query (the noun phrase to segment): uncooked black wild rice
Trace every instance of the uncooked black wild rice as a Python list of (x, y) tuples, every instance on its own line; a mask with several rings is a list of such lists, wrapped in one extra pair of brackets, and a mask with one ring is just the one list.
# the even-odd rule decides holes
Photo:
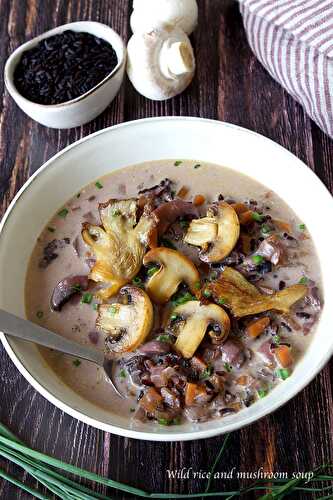
[(112, 46), (104, 40), (87, 33), (67, 30), (60, 34), (44, 39), (35, 47), (25, 52), (22, 56), (15, 70), (14, 77), (14, 82), (17, 89), (23, 96), (34, 102), (47, 105), (63, 103), (84, 94), (104, 79), (117, 65), (117, 56)]

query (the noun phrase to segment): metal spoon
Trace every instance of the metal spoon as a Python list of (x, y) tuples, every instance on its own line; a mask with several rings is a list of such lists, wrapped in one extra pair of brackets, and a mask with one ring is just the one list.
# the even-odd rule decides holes
[(102, 367), (109, 379), (111, 385), (115, 391), (120, 397), (124, 397), (119, 391), (116, 386), (113, 379), (113, 361), (105, 357), (104, 353), (93, 348), (88, 347), (67, 339), (36, 324), (24, 319), (22, 319), (12, 314), (0, 309), (0, 331), (7, 335), (38, 344), (57, 351), (82, 359), (87, 360)]

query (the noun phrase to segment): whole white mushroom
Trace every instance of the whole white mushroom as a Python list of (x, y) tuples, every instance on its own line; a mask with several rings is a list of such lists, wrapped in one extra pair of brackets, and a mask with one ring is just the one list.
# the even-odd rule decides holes
[(144, 96), (153, 100), (166, 100), (184, 91), (186, 87), (190, 84), (193, 78), (195, 70), (195, 60), (190, 40), (183, 30), (176, 28), (168, 28), (161, 30), (154, 30), (148, 33), (144, 33), (138, 32), (134, 33), (128, 43), (127, 72), (129, 78), (136, 90)]
[(198, 8), (196, 0), (134, 0), (133, 7), (133, 12), (131, 16), (130, 22), (133, 33), (138, 31), (143, 32), (148, 32), (155, 29), (162, 29), (167, 25), (180, 28), (189, 35), (193, 32), (197, 24), (198, 18)]

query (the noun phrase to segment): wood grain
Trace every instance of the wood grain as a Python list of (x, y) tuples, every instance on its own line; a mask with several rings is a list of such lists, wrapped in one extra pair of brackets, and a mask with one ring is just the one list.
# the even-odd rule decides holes
[[(104, 113), (90, 124), (67, 131), (52, 130), (38, 125), (22, 113), (8, 95), (1, 79), (0, 124), (0, 210), (2, 214), (18, 189), (39, 166), (63, 147), (101, 128), (124, 121), (152, 116), (175, 115), (191, 115), (228, 121), (254, 130), (274, 140), (294, 153), (309, 165), (329, 188), (333, 189), (333, 144), (304, 113), (301, 107), (265, 72), (248, 47), (237, 4), (231, 0), (198, 0), (200, 12), (200, 25), (193, 38), (198, 67), (195, 81), (184, 94), (167, 102), (151, 102), (138, 95), (126, 80), (118, 97)], [(0, 419), (31, 446), (77, 465), (151, 491), (184, 493), (202, 491), (206, 482), (200, 478), (181, 481), (168, 478), (166, 470), (191, 467), (196, 471), (209, 469), (223, 441), (223, 436), (203, 441), (168, 444), (141, 442), (109, 435), (78, 422), (55, 408), (32, 389), (18, 372), (1, 346), (0, 351)], [(277, 412), (251, 426), (233, 434), (218, 471), (240, 470), (255, 471), (262, 467), (266, 470), (293, 472), (312, 469), (320, 463), (333, 462), (332, 434), (333, 430), (332, 361), (304, 391)], [(125, 0), (0, 0), (0, 76), (7, 56), (22, 42), (46, 30), (70, 21), (95, 20), (111, 25), (127, 40), (129, 33), (129, 15), (132, 2)], [(6, 500), (23, 500), (29, 496), (4, 483), (0, 483), (0, 498)], [(238, 480), (221, 479), (213, 481), (213, 489), (231, 489), (240, 485)], [(111, 491), (110, 498), (127, 499), (127, 495)], [(7, 468), (18, 477), (23, 477), (19, 469)]]

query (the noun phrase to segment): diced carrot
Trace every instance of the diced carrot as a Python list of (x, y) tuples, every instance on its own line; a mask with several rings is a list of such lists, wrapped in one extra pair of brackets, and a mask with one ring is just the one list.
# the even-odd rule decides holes
[(265, 328), (270, 324), (270, 318), (268, 317), (263, 317), (253, 321), (249, 324), (247, 325), (246, 330), (247, 335), (253, 338), (257, 337), (264, 332)]
[(197, 401), (195, 401), (197, 397), (201, 395), (206, 394), (206, 391), (204, 387), (197, 384), (188, 382), (186, 385), (185, 392), (185, 405), (188, 406), (192, 406)]
[(245, 386), (248, 384), (248, 376), (244, 375), (243, 375), (239, 377), (236, 382), (238, 385)]
[(250, 236), (245, 234), (241, 234), (240, 237), (242, 248), (244, 254), (247, 255), (250, 253), (251, 253), (251, 238)]
[(141, 406), (149, 413), (154, 413), (158, 407), (162, 404), (163, 400), (162, 396), (160, 395), (154, 387), (149, 387), (149, 388), (143, 396), (139, 401), (140, 406)]
[(253, 215), (252, 217), (253, 211), (249, 210), (248, 211), (240, 213), (238, 217), (239, 219), (240, 224), (245, 225), (249, 224), (249, 223), (253, 222)]
[(248, 207), (245, 204), (241, 203), (234, 203), (230, 206), (235, 210), (238, 215), (247, 211), (248, 211)]
[(288, 223), (284, 221), (276, 219), (272, 220), (272, 221), (275, 226), (282, 231), (284, 231), (288, 233), (291, 233), (292, 231), (291, 225)]
[(195, 196), (193, 200), (193, 204), (196, 206), (200, 206), (204, 204), (205, 202), (205, 197), (203, 195), (199, 194)]
[(181, 198), (185, 198), (187, 195), (189, 191), (188, 187), (182, 186), (178, 192), (177, 195), (177, 197)]
[(289, 347), (285, 345), (280, 345), (274, 350), (275, 354), (276, 357), (280, 365), (284, 368), (286, 368), (292, 365), (294, 361), (293, 356), (292, 356), (290, 347)]

